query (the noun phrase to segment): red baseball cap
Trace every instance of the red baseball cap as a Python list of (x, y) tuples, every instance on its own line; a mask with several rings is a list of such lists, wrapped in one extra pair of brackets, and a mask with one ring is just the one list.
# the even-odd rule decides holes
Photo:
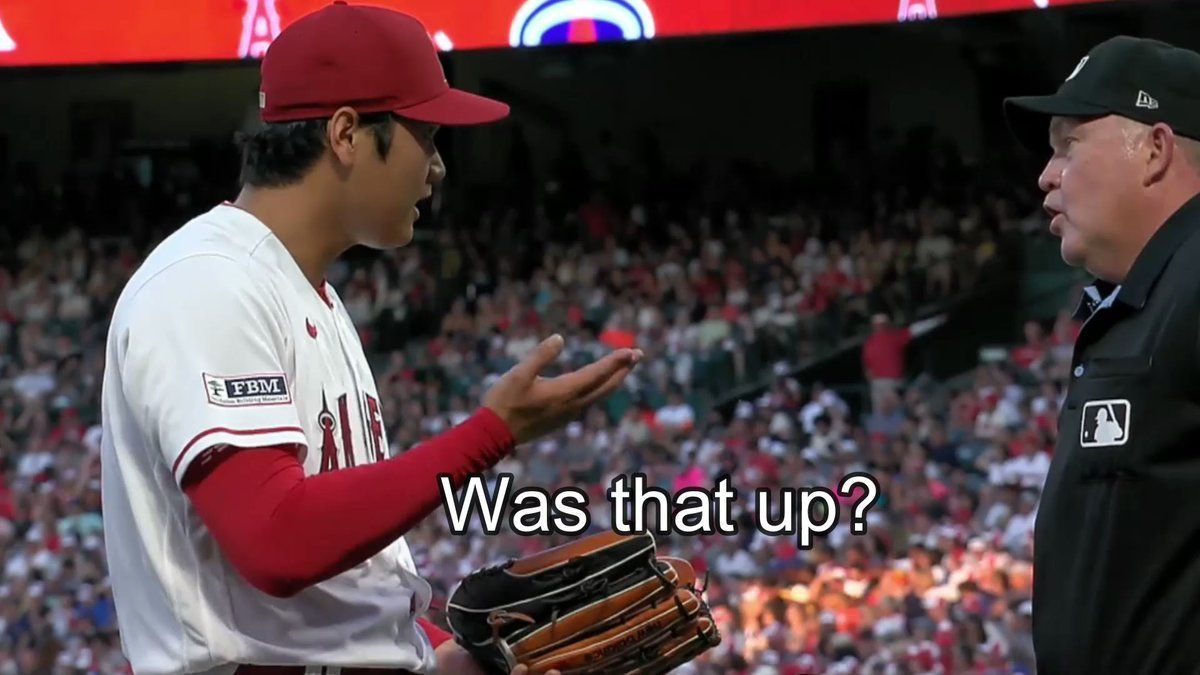
[(398, 11), (374, 6), (350, 6), (343, 0), (336, 0), (333, 4), (296, 20), (280, 33), (267, 50), (261, 68), (260, 110), (264, 122), (282, 122), (327, 117), (344, 105), (363, 113), (390, 111), (407, 118), (449, 126), (487, 123), (507, 117), (510, 109), (506, 104), (450, 87), (429, 34), (419, 20)]

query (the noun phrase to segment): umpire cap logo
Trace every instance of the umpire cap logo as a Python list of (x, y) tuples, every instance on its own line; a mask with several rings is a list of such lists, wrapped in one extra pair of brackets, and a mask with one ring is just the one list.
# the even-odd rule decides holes
[(1130, 435), (1130, 419), (1131, 405), (1127, 399), (1108, 399), (1110, 400), (1089, 401), (1084, 404), (1082, 412), (1081, 429), (1081, 446), (1086, 447), (1105, 447), (1125, 445)]
[(1073, 79), (1083, 68), (1088, 61), (1090, 57), (1084, 55), (1069, 75), (1067, 76), (1066, 81)]

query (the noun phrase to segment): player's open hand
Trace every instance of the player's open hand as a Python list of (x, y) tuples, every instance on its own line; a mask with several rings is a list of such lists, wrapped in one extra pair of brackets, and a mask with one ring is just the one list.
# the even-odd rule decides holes
[(563, 338), (557, 334), (541, 342), (529, 355), (500, 378), (484, 397), (483, 404), (505, 421), (518, 444), (534, 439), (559, 427), (577, 416), (585, 409), (615, 391), (643, 356), (640, 349), (619, 349), (596, 361), (575, 371), (552, 378), (541, 377), (540, 373), (557, 359), (564, 346)]

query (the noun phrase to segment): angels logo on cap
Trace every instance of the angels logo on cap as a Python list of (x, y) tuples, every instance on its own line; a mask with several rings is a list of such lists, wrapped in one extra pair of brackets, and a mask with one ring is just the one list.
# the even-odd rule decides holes
[(649, 39), (655, 36), (655, 23), (651, 10), (643, 0), (526, 0), (517, 11), (510, 28), (510, 44), (515, 47), (625, 40)]

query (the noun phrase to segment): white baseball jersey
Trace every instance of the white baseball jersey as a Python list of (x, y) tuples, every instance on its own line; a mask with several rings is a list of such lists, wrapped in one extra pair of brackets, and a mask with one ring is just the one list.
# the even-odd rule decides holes
[(138, 674), (206, 673), (228, 675), (237, 663), (270, 665), (389, 666), (432, 672), (434, 650), (414, 618), (428, 608), (431, 587), (419, 576), (403, 538), (351, 570), (281, 600), (252, 588), (225, 559), (179, 486), (188, 466), (210, 448), (225, 445), (248, 447), (293, 444), (307, 475), (382, 460), (388, 453), (377, 389), (353, 324), (332, 288), (314, 289), (281, 243), (259, 219), (230, 204), (223, 204), (187, 223), (151, 252), (120, 295), (109, 331), (103, 391), (102, 488), (107, 555), (124, 650)]

